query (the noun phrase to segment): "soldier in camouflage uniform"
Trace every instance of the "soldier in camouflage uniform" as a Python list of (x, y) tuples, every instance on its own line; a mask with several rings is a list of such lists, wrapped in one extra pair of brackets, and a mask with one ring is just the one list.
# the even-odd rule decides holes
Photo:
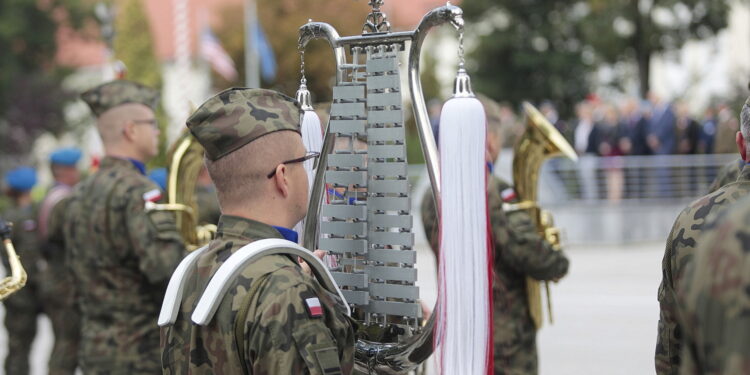
[[(353, 369), (354, 333), (342, 301), (328, 292), (291, 257), (282, 254), (265, 256), (246, 267), (230, 286), (211, 321), (205, 326), (192, 324), (191, 315), (209, 280), (229, 257), (245, 245), (261, 239), (282, 238), (295, 242), (298, 234), (290, 229), (306, 214), (308, 185), (306, 173), (301, 162), (305, 159), (305, 149), (299, 134), (300, 106), (295, 100), (273, 91), (257, 89), (229, 89), (208, 100), (189, 119), (187, 125), (205, 149), (205, 162), (217, 189), (222, 215), (219, 220), (217, 237), (199, 258), (196, 271), (190, 274), (184, 284), (185, 294), (176, 322), (162, 328), (163, 366), (165, 374), (349, 374)], [(312, 301), (319, 302), (320, 308), (315, 307)]]
[(75, 305), (75, 289), (72, 274), (66, 263), (63, 228), (64, 218), (66, 210), (66, 199), (80, 179), (80, 173), (76, 166), (81, 156), (81, 151), (74, 148), (57, 150), (50, 155), (50, 164), (55, 183), (48, 191), (40, 206), (38, 219), (42, 259), (39, 276), (39, 290), (44, 309), (51, 321), (54, 335), (54, 344), (49, 363), (49, 374), (73, 374), (77, 366), (77, 355), (80, 332), (80, 314)]
[[(526, 291), (526, 276), (532, 277), (537, 280), (557, 280), (566, 275), (570, 263), (561, 251), (554, 251), (549, 243), (540, 236), (528, 213), (524, 211), (504, 211), (503, 203), (517, 203), (516, 196), (512, 187), (497, 176), (491, 175), (488, 182), (488, 204), (494, 247), (493, 313), (494, 367), (495, 374), (522, 375), (537, 373), (536, 328), (531, 318)], [(502, 146), (502, 129), (498, 105), (486, 97), (480, 96), (487, 115), (487, 144), (488, 166), (491, 172), (492, 161), (496, 161)], [(434, 251), (438, 250), (438, 223), (433, 195), (428, 191), (424, 197), (421, 208), (422, 218), (426, 234)]]
[(678, 305), (678, 316), (682, 329), (682, 361), (679, 374), (750, 374), (750, 306), (750, 277), (750, 259), (748, 255), (750, 232), (747, 224), (750, 220), (750, 197), (745, 197), (720, 213), (704, 227), (700, 243), (694, 251), (694, 261), (687, 264), (677, 293)]
[(719, 170), (715, 179), (709, 187), (708, 189), (708, 193), (711, 193), (728, 184), (736, 181), (739, 175), (745, 164), (745, 161), (739, 158), (730, 162), (725, 165)]
[[(37, 216), (37, 206), (33, 203), (30, 192), (36, 182), (36, 173), (31, 167), (19, 167), (6, 174), (7, 194), (11, 199), (13, 205), (3, 213), (3, 219), (13, 223), (12, 241), (27, 273), (27, 281), (24, 287), (3, 301), (6, 310), (5, 319), (5, 326), (8, 333), (8, 354), (5, 361), (5, 373), (9, 375), (25, 375), (29, 373), (29, 355), (37, 330), (37, 316), (43, 311), (39, 295), (37, 266), (40, 261)], [(6, 270), (10, 269), (7, 257), (3, 256), (3, 263)]]
[(157, 91), (132, 82), (122, 80), (105, 83), (86, 92), (81, 96), (97, 117), (97, 128), (104, 144), (105, 156), (101, 161), (98, 171), (76, 186), (67, 204), (64, 232), (69, 264), (75, 276), (78, 303), (82, 316), (82, 330), (79, 354), (80, 367), (87, 374), (153, 374), (160, 372), (159, 333), (156, 320), (168, 279), (184, 253), (185, 249), (171, 212), (145, 210), (145, 202), (158, 200), (161, 194), (157, 186), (145, 176), (144, 163), (158, 153), (158, 128), (154, 113), (158, 100)]
[[(712, 217), (731, 206), (734, 202), (746, 196), (750, 190), (750, 168), (744, 167), (735, 182), (726, 185), (715, 191), (693, 202), (679, 214), (668, 237), (662, 264), (663, 277), (658, 290), (658, 299), (660, 306), (660, 318), (658, 324), (658, 334), (655, 355), (656, 374), (677, 374), (680, 367), (681, 340), (683, 334), (676, 313), (676, 302), (675, 297), (679, 290), (680, 281), (683, 277), (687, 265), (693, 261), (694, 251), (703, 241), (701, 234)], [(741, 157), (747, 162), (748, 160), (746, 151), (750, 140), (750, 97), (742, 108), (741, 131), (737, 132), (736, 138)]]

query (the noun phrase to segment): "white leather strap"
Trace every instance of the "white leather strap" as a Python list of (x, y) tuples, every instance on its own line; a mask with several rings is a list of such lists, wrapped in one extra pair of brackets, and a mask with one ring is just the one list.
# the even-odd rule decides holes
[(158, 320), (158, 325), (163, 326), (173, 324), (176, 320), (183, 298), (185, 283), (188, 277), (194, 270), (199, 257), (208, 247), (207, 245), (191, 252), (181, 261), (171, 277), (166, 290)]
[(347, 311), (347, 315), (351, 314), (349, 306), (326, 266), (308, 250), (293, 242), (282, 239), (265, 239), (250, 243), (237, 251), (226, 260), (213, 276), (201, 297), (192, 315), (192, 321), (199, 325), (206, 325), (211, 321), (218, 307), (233, 281), (249, 264), (263, 256), (277, 254), (286, 254), (300, 257), (308, 264), (321, 285), (331, 292), (336, 294), (342, 299)]

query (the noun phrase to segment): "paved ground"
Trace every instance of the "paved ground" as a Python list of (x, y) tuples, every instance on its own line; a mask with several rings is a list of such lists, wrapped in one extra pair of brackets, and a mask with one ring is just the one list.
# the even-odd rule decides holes
[[(568, 251), (571, 261), (571, 271), (568, 277), (553, 287), (553, 301), (556, 323), (543, 328), (538, 336), (541, 375), (632, 374), (653, 374), (653, 354), (658, 313), (656, 291), (660, 278), (660, 263), (663, 252), (662, 243), (650, 243), (640, 245), (613, 247), (576, 247)], [(51, 349), (52, 335), (49, 322), (46, 318), (39, 318), (40, 330), (32, 353), (32, 374), (46, 374), (46, 360)], [(420, 241), (418, 262), (423, 296), (427, 304), (432, 305), (435, 299), (434, 260), (424, 243)], [(4, 358), (7, 351), (7, 336), (4, 329), (0, 328), (0, 358)], [(4, 311), (0, 308), (0, 316), (4, 316)]]

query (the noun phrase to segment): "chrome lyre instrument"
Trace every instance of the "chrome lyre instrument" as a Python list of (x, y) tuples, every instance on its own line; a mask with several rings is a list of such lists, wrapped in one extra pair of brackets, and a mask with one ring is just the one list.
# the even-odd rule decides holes
[(176, 215), (176, 223), (185, 244), (190, 252), (206, 244), (216, 235), (216, 224), (198, 225), (198, 207), (195, 201), (195, 192), (197, 177), (203, 165), (203, 147), (198, 143), (190, 132), (185, 132), (172, 146), (169, 153), (169, 171), (167, 183), (167, 203), (146, 202), (146, 210), (174, 211)]
[[(520, 201), (517, 203), (504, 205), (505, 211), (525, 210), (529, 213), (541, 236), (551, 244), (554, 249), (560, 250), (560, 234), (559, 229), (554, 227), (551, 214), (538, 206), (537, 198), (538, 181), (542, 163), (549, 158), (563, 156), (575, 161), (577, 156), (573, 148), (551, 123), (530, 103), (526, 102), (522, 104), (526, 113), (527, 126), (525, 131), (514, 147), (514, 156), (512, 170), (514, 182), (514, 188)], [(542, 295), (539, 281), (527, 276), (526, 282), (530, 313), (532, 319), (537, 329), (541, 327), (543, 323)], [(550, 323), (553, 321), (551, 295), (549, 282), (544, 282), (547, 300), (547, 312)]]
[(0, 301), (5, 299), (9, 296), (25, 286), (27, 279), (27, 274), (21, 263), (20, 258), (17, 254), (11, 241), (12, 225), (4, 220), (0, 219), (0, 235), (8, 257), (10, 268), (9, 273), (11, 274), (0, 280)]
[[(303, 245), (308, 249), (325, 249), (335, 256), (336, 264), (331, 273), (354, 312), (353, 316), (365, 326), (356, 345), (355, 364), (359, 371), (392, 374), (409, 372), (425, 360), (433, 351), (434, 315), (423, 325), (419, 300), (416, 260), (408, 181), (399, 55), (408, 49), (408, 82), (420, 139), (434, 196), (439, 202), (440, 184), (437, 147), (430, 125), (420, 80), (420, 55), (424, 39), (432, 28), (447, 23), (459, 30), (463, 29), (462, 9), (451, 4), (429, 11), (414, 31), (391, 32), (387, 17), (380, 10), (384, 0), (370, 0), (372, 11), (367, 18), (362, 35), (343, 37), (328, 23), (310, 22), (300, 28), (299, 47), (301, 52), (314, 39), (325, 39), (333, 49), (336, 62), (336, 77), (329, 121), (326, 127), (323, 146), (313, 185), (305, 227)], [(334, 142), (342, 138), (347, 142)]]

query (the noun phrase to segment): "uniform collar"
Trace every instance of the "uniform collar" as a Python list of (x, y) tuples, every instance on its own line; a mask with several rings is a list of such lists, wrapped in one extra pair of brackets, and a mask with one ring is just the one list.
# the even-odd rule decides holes
[(750, 182), (750, 164), (745, 164), (738, 177), (737, 181), (740, 182)]
[(145, 164), (137, 160), (128, 158), (123, 158), (112, 156), (105, 156), (102, 160), (99, 167), (100, 169), (104, 169), (116, 166), (123, 166), (128, 165), (134, 167), (140, 174), (145, 175)]
[(218, 225), (217, 234), (217, 238), (226, 237), (231, 237), (242, 238), (253, 241), (261, 239), (272, 238), (285, 238), (279, 231), (270, 225), (253, 220), (236, 216), (226, 215), (221, 215)]
[(287, 240), (296, 243), (298, 243), (298, 233), (295, 231), (291, 229), (285, 227), (277, 226), (272, 226)]

